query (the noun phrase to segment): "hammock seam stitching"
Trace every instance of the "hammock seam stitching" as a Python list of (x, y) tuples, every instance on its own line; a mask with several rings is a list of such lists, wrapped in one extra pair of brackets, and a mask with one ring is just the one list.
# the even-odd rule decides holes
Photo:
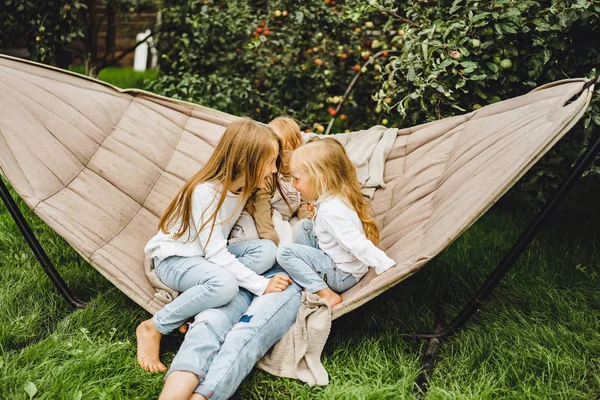
[[(146, 209), (143, 205), (145, 202), (160, 178), (163, 176), (166, 171), (163, 167), (162, 169), (162, 173), (158, 174), (158, 175), (154, 183), (144, 199), (141, 203), (138, 203), (140, 206), (127, 223), (117, 232), (108, 240), (101, 246), (92, 252), (90, 256), (90, 261), (97, 251), (101, 250), (128, 227), (131, 222), (139, 213), (142, 209)], [(167, 162), (165, 168), (166, 168), (172, 159), (176, 151), (177, 146), (180, 142), (184, 132), (187, 125), (191, 116), (192, 110), (189, 110), (189, 114), (187, 115), (187, 119), (181, 130), (177, 143), (173, 149), (171, 156)], [(134, 99), (138, 97), (138, 95), (134, 95), (130, 104), (132, 104)], [(137, 285), (134, 281), (130, 279), (131, 282)], [(151, 298), (148, 302), (152, 300)]]
[[(105, 247), (109, 243), (124, 230), (135, 217), (143, 207), (141, 205), (138, 209), (124, 226), (102, 245), (92, 252), (89, 257), (90, 262), (95, 253)], [(120, 123), (133, 103), (137, 96), (132, 96), (132, 97), (127, 107), (111, 131), (102, 141), (94, 153), (95, 156), (100, 147), (101, 149), (104, 142), (114, 133), (116, 128)], [(101, 177), (108, 182), (120, 192), (124, 194), (129, 198), (135, 202), (139, 204), (138, 202), (129, 195), (117, 188), (114, 184), (110, 182), (105, 178), (88, 168), (87, 167), (93, 156), (88, 160), (85, 166), (80, 172), (73, 180), (82, 173), (85, 168), (92, 172)]]

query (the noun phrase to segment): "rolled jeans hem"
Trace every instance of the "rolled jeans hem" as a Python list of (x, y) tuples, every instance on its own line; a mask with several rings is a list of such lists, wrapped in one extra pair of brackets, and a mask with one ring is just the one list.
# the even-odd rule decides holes
[(166, 380), (168, 376), (172, 373), (176, 371), (193, 373), (197, 377), (199, 382), (203, 380), (205, 376), (205, 372), (193, 364), (181, 363), (174, 365), (172, 364), (169, 368), (169, 370), (163, 379)]
[(152, 317), (152, 322), (154, 326), (162, 335), (167, 335), (174, 331), (172, 330), (170, 330), (164, 327), (157, 319), (156, 314)]
[[(317, 292), (326, 289), (331, 288), (326, 284), (328, 283), (324, 283), (324, 285), (320, 286), (315, 286), (310, 288), (307, 287), (306, 290), (307, 292), (315, 294)], [(318, 288), (316, 289), (314, 289), (314, 287)]]

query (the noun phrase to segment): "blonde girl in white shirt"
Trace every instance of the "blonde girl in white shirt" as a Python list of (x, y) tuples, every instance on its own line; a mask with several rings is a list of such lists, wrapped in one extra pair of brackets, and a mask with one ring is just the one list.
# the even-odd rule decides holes
[(182, 293), (173, 301), (157, 312), (154, 317), (141, 323), (136, 330), (138, 345), (138, 362), (145, 371), (162, 372), (167, 369), (159, 360), (159, 350), (161, 337), (183, 325), (188, 319), (207, 309), (220, 307), (228, 304), (236, 295), (240, 286), (257, 296), (285, 290), (291, 281), (286, 275), (276, 275), (270, 279), (260, 276), (274, 265), (276, 246), (269, 240), (255, 240), (228, 246), (227, 238), (232, 227), (253, 191), (264, 184), (266, 178), (277, 172), (277, 163), (280, 158), (280, 139), (267, 127), (248, 119), (242, 119), (229, 125), (205, 165), (192, 178), (188, 180), (167, 208), (159, 223), (159, 232), (147, 243), (145, 253), (154, 260), (157, 275), (168, 286)]
[(290, 160), (291, 173), (294, 187), (300, 192), (302, 199), (308, 202), (314, 202), (315, 214), (312, 219), (301, 220), (294, 228), (295, 244), (280, 247), (277, 253), (277, 261), (296, 283), (308, 291), (326, 299), (332, 307), (343, 300), (338, 294), (347, 290), (356, 284), (366, 273), (371, 265), (379, 274), (395, 265), (395, 261), (374, 245), (379, 242), (379, 230), (370, 214), (370, 207), (362, 195), (354, 166), (349, 159), (343, 146), (333, 137), (312, 141), (294, 151)]

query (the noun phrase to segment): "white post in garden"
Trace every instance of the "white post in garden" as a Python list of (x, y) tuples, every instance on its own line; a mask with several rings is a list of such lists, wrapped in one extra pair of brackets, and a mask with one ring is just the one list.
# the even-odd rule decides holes
[[(134, 65), (133, 69), (136, 71), (144, 71), (146, 70), (148, 54), (148, 45), (147, 41), (138, 46), (135, 50), (134, 57)], [(150, 30), (146, 30), (145, 32), (137, 34), (136, 41), (139, 42), (145, 39), (151, 32)]]

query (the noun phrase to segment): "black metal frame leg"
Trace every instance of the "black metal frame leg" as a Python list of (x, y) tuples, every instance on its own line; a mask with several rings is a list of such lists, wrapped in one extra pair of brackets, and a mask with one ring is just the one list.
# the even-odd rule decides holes
[(87, 304), (74, 296), (67, 285), (57, 271), (35, 236), (27, 222), (18, 208), (8, 189), (0, 177), (0, 195), (9, 212), (19, 228), (22, 234), (44, 270), (52, 282), (66, 301), (74, 308), (85, 308)]
[[(422, 359), (421, 373), (416, 378), (415, 386), (416, 398), (418, 399), (422, 399), (428, 390), (429, 379), (431, 378), (436, 361), (438, 353), (442, 343), (442, 338), (430, 338)], [(441, 329), (446, 325), (444, 305), (448, 303), (448, 294), (447, 287), (441, 297), (436, 315), (435, 329)]]
[(578, 181), (583, 173), (594, 160), (600, 152), (600, 133), (595, 143), (591, 145), (572, 170), (570, 174), (561, 185), (558, 191), (555, 195), (540, 212), (521, 235), (517, 241), (490, 275), (471, 300), (448, 325), (429, 332), (419, 332), (415, 336), (423, 339), (442, 338), (449, 336), (460, 329), (480, 307), (494, 289), (512, 267), (516, 261), (541, 228), (542, 224), (546, 221), (568, 193)]
[(578, 162), (569, 175), (561, 185), (558, 191), (555, 195), (538, 214), (525, 230), (473, 297), (449, 324), (445, 324), (444, 319), (443, 306), (446, 300), (442, 299), (433, 331), (415, 333), (415, 337), (421, 339), (428, 340), (428, 345), (422, 360), (421, 372), (415, 381), (415, 390), (418, 398), (422, 398), (427, 391), (429, 380), (432, 374), (436, 359), (442, 340), (460, 330), (464, 325), (480, 307), (514, 264), (518, 258), (540, 230), (542, 225), (550, 216), (581, 177), (584, 172), (600, 152), (600, 134), (596, 142), (592, 144)]

